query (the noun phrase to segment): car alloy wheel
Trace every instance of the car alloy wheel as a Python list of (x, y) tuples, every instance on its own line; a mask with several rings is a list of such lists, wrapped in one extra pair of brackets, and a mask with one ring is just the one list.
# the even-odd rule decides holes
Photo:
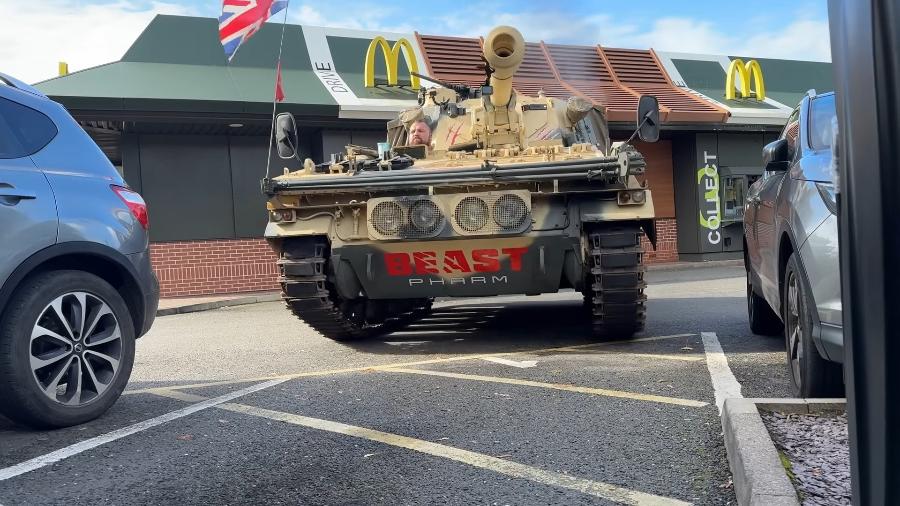
[(84, 292), (69, 292), (58, 297), (45, 307), (32, 328), (30, 344), (30, 366), (33, 378), (42, 392), (53, 401), (68, 406), (82, 406), (100, 398), (113, 382), (119, 372), (123, 351), (122, 335), (119, 322), (110, 306), (96, 295)]
[(791, 271), (787, 283), (787, 313), (786, 323), (787, 349), (789, 361), (794, 380), (798, 387), (802, 386), (803, 380), (801, 373), (801, 363), (804, 355), (803, 338), (803, 311), (798, 277), (796, 272)]

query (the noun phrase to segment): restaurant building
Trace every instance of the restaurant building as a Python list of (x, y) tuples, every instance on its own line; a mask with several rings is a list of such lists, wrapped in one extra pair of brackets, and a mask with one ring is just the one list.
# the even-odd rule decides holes
[[(276, 59), (282, 26), (268, 23), (227, 63), (218, 40), (216, 19), (158, 15), (119, 60), (38, 83), (35, 87), (65, 105), (150, 206), (152, 254), (164, 296), (171, 296), (267, 290), (277, 287), (275, 259), (261, 237), (267, 219), (260, 181), (266, 173)], [(527, 42), (525, 60), (514, 80), (514, 88), (522, 93), (564, 98), (575, 95), (589, 99), (607, 112), (612, 140), (625, 140), (634, 128), (638, 97), (650, 93), (660, 100), (662, 135), (658, 143), (638, 146), (648, 160), (646, 178), (653, 192), (660, 241), (656, 252), (645, 243), (647, 262), (741, 258), (743, 200), (749, 185), (762, 174), (761, 147), (776, 138), (791, 111), (809, 89), (832, 90), (830, 64), (733, 56), (670, 53), (652, 50)], [(277, 105), (277, 111), (292, 111), (299, 123), (302, 156), (321, 161), (347, 144), (373, 145), (385, 137), (385, 122), (416, 103), (416, 92), (408, 87), (365, 86), (366, 54), (373, 39), (381, 35), (392, 45), (401, 38), (410, 42), (410, 65), (403, 56), (392, 62), (378, 54), (373, 71), (376, 81), (387, 78), (387, 65), (395, 66), (402, 85), (413, 65), (423, 74), (451, 82), (475, 84), (483, 81), (480, 39), (409, 33), (390, 33), (293, 25), (286, 25), (282, 63), (285, 100)], [(272, 174), (283, 172), (283, 163), (275, 157), (267, 163)]]

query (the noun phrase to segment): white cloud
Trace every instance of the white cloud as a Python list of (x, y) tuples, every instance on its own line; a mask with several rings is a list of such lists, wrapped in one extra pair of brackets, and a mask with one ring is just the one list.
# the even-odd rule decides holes
[(604, 41), (606, 45), (642, 48), (651, 47), (658, 50), (669, 51), (747, 56), (820, 61), (830, 61), (830, 50), (828, 22), (824, 20), (798, 20), (786, 25), (767, 26), (763, 29), (761, 23), (746, 23), (722, 26), (707, 22), (686, 18), (664, 18), (655, 21), (651, 30), (644, 33), (636, 31), (620, 33), (611, 40)]
[(831, 61), (829, 25), (827, 21), (801, 20), (792, 23), (777, 32), (757, 34), (750, 37), (741, 50), (734, 54), (775, 57), (790, 59), (805, 59), (819, 61)]
[[(288, 19), (290, 23), (314, 26), (390, 32), (409, 33), (416, 31), (416, 27), (407, 22), (397, 23), (398, 18), (403, 20), (407, 18), (402, 15), (405, 9), (399, 10), (390, 6), (376, 5), (355, 5), (352, 9), (352, 15), (348, 15), (346, 9), (334, 15), (325, 14), (322, 9), (314, 7), (308, 4), (300, 4), (299, 6), (289, 5)], [(421, 27), (417, 28), (421, 31)]]
[[(599, 43), (611, 47), (651, 48), (668, 51), (750, 56), (822, 61), (831, 61), (827, 21), (803, 19), (799, 14), (797, 20), (785, 25), (770, 17), (752, 17), (735, 24), (720, 24), (684, 17), (657, 18), (648, 28), (606, 13), (575, 17), (570, 12), (552, 11), (509, 13), (482, 8), (477, 16), (444, 16), (433, 17), (420, 13), (415, 19), (381, 5), (355, 5), (352, 18), (339, 10), (304, 4), (289, 17), (293, 23), (384, 31), (410, 32), (416, 30), (428, 34), (474, 37), (487, 34), (495, 25), (504, 24), (517, 27), (527, 40), (591, 45)], [(404, 25), (396, 26), (396, 19), (405, 19)]]
[(58, 61), (69, 63), (70, 72), (118, 60), (156, 14), (190, 14), (191, 10), (179, 4), (159, 2), (132, 2), (121, 0), (88, 5), (60, 0), (46, 0), (39, 2), (16, 0), (0, 0), (0, 19), (4, 20), (0, 36), (0, 71), (31, 83), (54, 77), (57, 73)]

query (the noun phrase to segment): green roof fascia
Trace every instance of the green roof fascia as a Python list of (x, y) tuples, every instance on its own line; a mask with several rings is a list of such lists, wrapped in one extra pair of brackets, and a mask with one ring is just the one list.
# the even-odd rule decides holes
[[(36, 87), (44, 93), (59, 100), (70, 108), (86, 109), (93, 108), (136, 110), (162, 110), (192, 112), (254, 112), (271, 110), (271, 102), (274, 96), (275, 74), (273, 69), (131, 62), (117, 62), (39, 83)], [(286, 103), (301, 106), (312, 114), (336, 115), (340, 108), (311, 71), (295, 70), (282, 70), (282, 79)]]
[[(268, 22), (244, 44), (229, 64), (219, 41), (217, 19), (210, 18), (158, 15), (150, 23), (120, 61), (88, 69), (38, 83), (35, 87), (73, 109), (95, 109), (201, 112), (270, 112), (275, 86), (275, 70), (282, 33), (282, 25)], [(282, 81), (286, 99), (283, 105), (306, 114), (336, 116), (339, 111), (338, 105), (313, 72), (301, 26), (285, 25), (282, 55)]]

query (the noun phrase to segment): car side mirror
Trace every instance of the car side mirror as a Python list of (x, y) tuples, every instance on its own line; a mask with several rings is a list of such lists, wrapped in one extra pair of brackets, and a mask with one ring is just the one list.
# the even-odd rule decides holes
[(291, 113), (281, 113), (276, 116), (276, 125), (275, 129), (276, 145), (278, 154), (281, 159), (292, 159), (297, 157), (298, 136), (295, 119)]
[(785, 171), (789, 169), (788, 143), (786, 139), (779, 139), (766, 145), (763, 149), (763, 162), (765, 167), (764, 171), (771, 172)]
[(660, 131), (659, 110), (659, 106), (657, 98), (652, 95), (642, 95), (639, 100), (637, 115), (637, 119), (638, 137), (645, 142), (656, 142), (659, 138)]

